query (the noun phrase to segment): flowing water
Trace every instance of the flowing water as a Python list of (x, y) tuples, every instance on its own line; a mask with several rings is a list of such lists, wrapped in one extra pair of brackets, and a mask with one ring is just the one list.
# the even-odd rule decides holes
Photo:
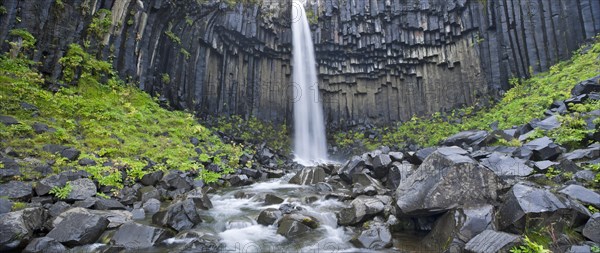
[(294, 104), (294, 152), (296, 157), (296, 161), (304, 165), (313, 165), (317, 163), (323, 163), (328, 160), (326, 142), (325, 127), (317, 80), (316, 64), (312, 39), (308, 20), (304, 8), (303, 3), (298, 0), (294, 0), (292, 7), (293, 57)]

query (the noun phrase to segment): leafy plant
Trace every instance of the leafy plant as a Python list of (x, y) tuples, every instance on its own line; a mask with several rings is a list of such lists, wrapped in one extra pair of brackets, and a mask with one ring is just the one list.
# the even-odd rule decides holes
[(552, 252), (544, 247), (544, 246), (532, 241), (527, 235), (524, 239), (524, 244), (522, 245), (511, 248), (510, 252), (513, 253), (550, 253)]
[(64, 187), (60, 187), (56, 186), (51, 189), (49, 193), (52, 194), (58, 198), (62, 200), (62, 199), (66, 199), (68, 197), (72, 190), (72, 186), (71, 185), (68, 181)]
[(600, 253), (600, 246), (595, 245), (591, 247), (591, 252), (596, 253)]
[(106, 35), (109, 31), (112, 25), (112, 19), (111, 21), (112, 16), (111, 11), (107, 9), (100, 9), (95, 15), (92, 19), (92, 20), (87, 30), (88, 34), (94, 35), (97, 39), (100, 39)]

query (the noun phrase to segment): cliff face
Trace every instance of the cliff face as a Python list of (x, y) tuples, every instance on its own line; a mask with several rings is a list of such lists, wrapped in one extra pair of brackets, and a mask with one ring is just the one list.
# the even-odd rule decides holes
[[(327, 121), (344, 125), (361, 120), (383, 123), (409, 119), (410, 115), (431, 113), (473, 103), (478, 99), (507, 88), (508, 78), (527, 76), (530, 70), (540, 71), (565, 58), (585, 40), (600, 32), (600, 2), (595, 0), (319, 0), (308, 6), (310, 17), (320, 17), (312, 27), (320, 75), (319, 89), (322, 93)], [(265, 120), (282, 121), (291, 119), (294, 86), (291, 81), (291, 36), (290, 23), (295, 21), (293, 3), (264, 0), (260, 6), (239, 4), (233, 7), (217, 1), (117, 0), (69, 0), (59, 4), (54, 0), (26, 1), (2, 0), (6, 12), (0, 15), (0, 40), (9, 39), (8, 31), (14, 28), (26, 28), (39, 40), (35, 58), (43, 63), (41, 70), (55, 78), (59, 78), (60, 66), (56, 63), (71, 43), (83, 44), (86, 40), (99, 57), (112, 60), (123, 77), (138, 83), (143, 90), (166, 98), (174, 108), (195, 110), (201, 115), (228, 114), (253, 115)], [(95, 35), (88, 26), (107, 15), (112, 24), (106, 34)], [(109, 17), (101, 8), (111, 10)]]

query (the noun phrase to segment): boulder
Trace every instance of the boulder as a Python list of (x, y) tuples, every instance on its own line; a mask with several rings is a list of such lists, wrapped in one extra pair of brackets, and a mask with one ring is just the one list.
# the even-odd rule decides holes
[(132, 222), (124, 224), (116, 231), (111, 240), (111, 244), (124, 247), (128, 249), (142, 249), (149, 248), (155, 246), (161, 242), (173, 236), (174, 234), (168, 230), (160, 228), (139, 224)]
[(42, 123), (36, 122), (31, 126), (36, 134), (41, 134), (47, 132), (54, 132), (55, 130), (56, 129), (51, 128), (47, 125)]
[(66, 215), (62, 221), (55, 226), (46, 236), (52, 238), (65, 245), (71, 247), (89, 244), (96, 242), (109, 224), (109, 220), (101, 216), (83, 212), (71, 212)]
[(312, 185), (324, 181), (326, 176), (325, 172), (323, 168), (317, 167), (307, 167), (299, 171), (295, 176), (290, 179), (289, 183), (293, 184), (306, 185)]
[(118, 201), (114, 199), (110, 199), (98, 198), (97, 200), (96, 198), (94, 205), (93, 204), (93, 209), (100, 210), (126, 210), (126, 207)]
[(584, 227), (582, 233), (585, 237), (597, 243), (600, 243), (600, 213), (595, 213), (588, 221)]
[(432, 248), (440, 245), (444, 245), (448, 248), (442, 250), (449, 250), (452, 252), (462, 252), (466, 243), (474, 237), (484, 231), (493, 228), (494, 206), (486, 204), (484, 205), (471, 205), (451, 210), (446, 213), (436, 220), (431, 232), (427, 236), (424, 241)]
[(60, 174), (57, 175), (52, 175), (43, 179), (38, 182), (37, 183), (35, 187), (35, 191), (38, 196), (42, 196), (48, 194), (52, 188), (57, 187), (64, 187), (69, 179), (65, 176)]
[(401, 182), (395, 193), (396, 204), (401, 215), (430, 215), (439, 213), (448, 210), (457, 205), (463, 205), (471, 203), (487, 203), (495, 201), (497, 197), (498, 183), (497, 177), (491, 170), (481, 167), (470, 157), (456, 153), (456, 151), (438, 150), (430, 155), (411, 176)]
[(242, 174), (238, 174), (234, 175), (231, 175), (227, 176), (227, 180), (228, 179), (231, 186), (243, 186), (253, 184), (251, 183), (255, 182), (246, 175)]
[(281, 203), (285, 200), (273, 194), (266, 194), (265, 197), (265, 204), (268, 205), (280, 204)]
[(600, 147), (587, 147), (589, 148), (575, 150), (571, 152), (567, 153), (563, 155), (564, 158), (576, 162), (596, 159), (600, 157)]
[(214, 207), (210, 199), (207, 194), (203, 192), (201, 188), (195, 188), (195, 189), (185, 194), (184, 199), (189, 199), (193, 201), (196, 208), (198, 208), (204, 210), (208, 210)]
[(59, 215), (52, 221), (51, 228), (55, 228), (65, 219), (75, 213), (99, 216), (103, 218), (108, 220), (107, 228), (109, 229), (116, 228), (120, 226), (125, 223), (132, 221), (132, 215), (129, 211), (117, 210), (91, 210), (79, 207), (66, 210)]
[(25, 253), (62, 253), (67, 251), (68, 249), (59, 242), (53, 238), (47, 237), (43, 237), (39, 238), (34, 238), (26, 247), (23, 251)]
[(336, 214), (339, 225), (353, 225), (358, 224), (366, 220), (371, 217), (383, 212), (385, 208), (385, 204), (379, 199), (371, 197), (365, 196), (359, 196), (351, 202), (349, 207), (343, 209)]
[(560, 127), (561, 123), (558, 116), (557, 115), (553, 115), (553, 116), (547, 118), (541, 121), (533, 123), (533, 121), (531, 124), (534, 129), (540, 129), (545, 131), (549, 131)]
[(540, 138), (530, 141), (522, 146), (532, 150), (533, 154), (533, 159), (537, 161), (550, 160), (555, 160), (563, 152), (559, 145), (555, 144), (549, 137), (545, 136), (545, 137)]
[(470, 240), (465, 246), (465, 251), (473, 253), (490, 253), (495, 252), (508, 253), (512, 247), (518, 245), (521, 241), (521, 237), (517, 235), (494, 231), (495, 230), (485, 230)]
[(589, 245), (572, 245), (566, 253), (592, 253), (591, 248)]
[(0, 184), (0, 196), (8, 197), (8, 199), (21, 201), (28, 202), (31, 198), (33, 193), (33, 189), (31, 184), (26, 182), (18, 181), (12, 181), (4, 184)]
[(181, 189), (185, 191), (190, 191), (193, 187), (193, 181), (184, 173), (180, 171), (176, 170), (170, 170), (160, 181), (160, 183), (163, 188), (167, 190), (174, 190)]
[(352, 175), (352, 182), (354, 183), (353, 187), (357, 189), (357, 183), (362, 189), (371, 188), (372, 188), (376, 194), (380, 194), (381, 195), (386, 194), (390, 191), (378, 180), (373, 178), (367, 174), (363, 172), (364, 173), (359, 173)]
[(180, 200), (175, 202), (168, 206), (165, 211), (160, 211), (153, 215), (152, 220), (154, 224), (171, 228), (177, 231), (187, 230), (192, 228), (201, 222), (200, 212), (195, 203), (193, 199), (189, 198), (190, 199)]
[(144, 203), (148, 200), (151, 199), (160, 199), (160, 194), (158, 190), (153, 186), (147, 186), (140, 188), (137, 192), (137, 199)]
[(16, 125), (20, 124), (20, 122), (12, 116), (0, 115), (0, 123), (1, 123), (7, 126)]
[(600, 85), (599, 81), (600, 79), (600, 75), (597, 76), (586, 80), (585, 80), (577, 84), (571, 91), (571, 95), (573, 96), (577, 96), (591, 93), (592, 92), (600, 92)]
[(597, 173), (593, 171), (589, 170), (582, 170), (577, 172), (576, 172), (573, 177), (573, 179), (577, 180), (579, 182), (589, 183), (594, 181)]
[(481, 164), (486, 167), (492, 170), (499, 178), (504, 179), (519, 177), (525, 177), (529, 175), (533, 172), (532, 168), (526, 165), (526, 161), (521, 159), (516, 158), (503, 154), (496, 152), (494, 152), (487, 158), (481, 160)]
[(34, 233), (42, 229), (47, 217), (44, 209), (37, 207), (35, 208), (28, 208), (18, 211), (0, 214), (0, 251), (7, 251), (16, 250), (24, 247), (31, 238)]
[(401, 162), (403, 163), (396, 162), (395, 161), (390, 169), (387, 179), (386, 184), (386, 185), (390, 190), (395, 191), (398, 187), (400, 184), (402, 180), (406, 180), (416, 169), (416, 166), (407, 162)]
[(489, 132), (485, 131), (472, 130), (460, 132), (449, 137), (446, 140), (442, 141), (441, 145), (446, 146), (475, 146), (482, 142), (487, 136)]
[(404, 158), (404, 154), (401, 152), (389, 152), (388, 154), (392, 160), (392, 161), (401, 162)]
[(347, 183), (352, 183), (352, 175), (358, 173), (359, 173), (363, 170), (365, 166), (365, 162), (361, 157), (355, 156), (352, 159), (345, 163), (337, 172), (341, 179), (345, 181)]
[(429, 148), (424, 148), (419, 150), (415, 152), (410, 152), (408, 153), (409, 157), (408, 158), (409, 162), (416, 165), (420, 165), (427, 157), (437, 150), (437, 147), (427, 147)]
[(157, 184), (162, 178), (164, 174), (165, 173), (161, 170), (158, 170), (158, 171), (150, 173), (148, 173), (143, 176), (142, 177), (140, 181), (143, 185), (148, 186), (153, 186)]
[(154, 198), (150, 198), (152, 199), (147, 200), (142, 206), (146, 213), (153, 214), (158, 213), (156, 212), (160, 211), (161, 203), (160, 201)]
[(71, 191), (67, 197), (67, 200), (74, 201), (80, 200), (84, 200), (95, 195), (97, 191), (96, 185), (95, 185), (93, 181), (87, 178), (81, 178), (70, 182), (71, 187)]
[(81, 153), (80, 151), (74, 148), (67, 148), (61, 151), (61, 157), (62, 155), (65, 159), (66, 158), (71, 161), (76, 161), (79, 157)]
[(577, 200), (586, 205), (591, 205), (597, 208), (600, 208), (600, 194), (593, 191), (582, 186), (573, 184), (567, 186), (559, 191), (561, 193), (566, 195), (572, 199)]
[(379, 250), (380, 249), (388, 248), (392, 246), (392, 235), (389, 226), (383, 223), (377, 222), (369, 222), (367, 227), (361, 230), (359, 234), (353, 237), (350, 241), (353, 245), (359, 248), (363, 248)]
[(95, 166), (97, 164), (95, 160), (88, 158), (83, 158), (79, 160), (78, 163), (81, 166)]
[(222, 252), (224, 248), (220, 241), (220, 237), (213, 234), (200, 231), (193, 230), (179, 233), (175, 238), (186, 242), (181, 246), (176, 249), (175, 252)]
[(261, 211), (257, 219), (258, 224), (269, 226), (273, 224), (282, 217), (282, 213), (280, 210), (272, 208), (268, 208)]
[(2, 214), (11, 212), (13, 204), (12, 201), (9, 200), (4, 198), (0, 198), (0, 214)]
[(277, 233), (286, 237), (287, 238), (292, 238), (299, 235), (310, 231), (317, 228), (319, 225), (318, 221), (313, 217), (296, 213), (291, 214), (287, 214), (282, 217), (278, 222)]
[(375, 178), (379, 178), (379, 179), (384, 177), (388, 174), (389, 170), (389, 166), (392, 164), (392, 160), (390, 156), (390, 155), (385, 154), (381, 154), (374, 157), (372, 162), (373, 166), (372, 170)]

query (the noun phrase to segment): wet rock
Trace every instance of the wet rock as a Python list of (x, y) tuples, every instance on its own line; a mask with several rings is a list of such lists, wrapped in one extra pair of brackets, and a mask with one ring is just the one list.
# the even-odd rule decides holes
[(109, 222), (107, 218), (83, 212), (71, 212), (66, 215), (63, 220), (54, 227), (46, 236), (52, 238), (65, 245), (71, 247), (94, 243), (100, 236), (108, 226)]
[(143, 185), (148, 186), (153, 186), (157, 184), (162, 178), (164, 174), (164, 172), (160, 170), (158, 171), (146, 174), (142, 177), (140, 181)]
[(98, 200), (97, 198), (94, 204), (93, 209), (100, 210), (126, 210), (126, 207), (118, 201), (114, 199), (109, 199), (99, 198)]
[(365, 165), (365, 162), (361, 157), (355, 156), (352, 159), (347, 162), (341, 167), (340, 168), (337, 173), (340, 177), (343, 180), (347, 183), (352, 183), (352, 175), (358, 173), (362, 171)]
[(588, 148), (575, 150), (569, 153), (564, 154), (563, 158), (577, 162), (579, 161), (586, 160), (590, 160), (595, 159), (600, 157), (600, 148), (596, 147), (590, 147)]
[(107, 228), (109, 229), (116, 228), (125, 223), (132, 221), (132, 215), (129, 211), (117, 210), (91, 210), (84, 208), (79, 207), (75, 207), (67, 210), (63, 212), (59, 215), (53, 220), (50, 228), (54, 228), (58, 226), (63, 220), (72, 215), (77, 213), (82, 214), (93, 216), (99, 216), (103, 218), (108, 220)]
[(390, 169), (386, 183), (386, 185), (390, 190), (395, 191), (398, 187), (399, 186), (401, 181), (406, 179), (415, 171), (416, 167), (416, 166), (406, 162), (401, 163), (395, 162)]
[(286, 203), (279, 206), (279, 210), (284, 214), (289, 214), (297, 212), (303, 210), (300, 206), (298, 206), (288, 203)]
[(250, 168), (248, 168), (245, 167), (241, 169), (241, 173), (247, 176), (255, 179), (259, 179), (262, 175), (262, 174), (259, 170)]
[(493, 152), (489, 158), (483, 159), (481, 160), (481, 164), (490, 169), (497, 175), (502, 179), (505, 179), (517, 177), (525, 177), (529, 175), (533, 172), (532, 168), (526, 165), (526, 161), (521, 159), (516, 158), (503, 154), (497, 152)]
[(268, 208), (261, 211), (257, 219), (258, 224), (268, 226), (273, 224), (282, 217), (282, 213), (280, 210), (272, 208)]
[(233, 186), (242, 186), (249, 185), (253, 183), (253, 179), (252, 181), (247, 175), (240, 174), (242, 175), (239, 174), (235, 175), (230, 175), (228, 179), (232, 187)]
[(577, 180), (577, 181), (586, 183), (594, 181), (594, 180), (596, 176), (596, 172), (589, 170), (583, 170), (576, 172), (573, 177), (573, 179)]
[(81, 153), (80, 151), (74, 148), (68, 148), (61, 151), (61, 157), (62, 155), (65, 159), (66, 158), (71, 161), (76, 161), (80, 155)]
[(61, 243), (57, 241), (53, 238), (47, 237), (42, 237), (40, 238), (36, 238), (32, 240), (26, 247), (23, 251), (25, 253), (62, 253), (68, 251)]
[(158, 213), (156, 212), (160, 211), (161, 202), (158, 200), (154, 198), (152, 198), (143, 203), (143, 208), (146, 213), (153, 214)]
[(220, 238), (213, 234), (200, 231), (190, 230), (177, 235), (176, 238), (181, 239), (187, 241), (184, 245), (177, 248), (176, 251), (179, 252), (219, 252), (223, 251), (223, 246), (220, 242)]
[(556, 144), (548, 137), (543, 137), (531, 141), (523, 145), (523, 146), (532, 150), (533, 154), (533, 159), (537, 161), (550, 160), (554, 160), (562, 153), (562, 149)]
[(10, 212), (12, 209), (12, 207), (13, 203), (9, 200), (4, 198), (0, 198), (0, 214), (2, 214)]
[(12, 116), (0, 115), (0, 123), (1, 123), (7, 126), (15, 125), (20, 124), (20, 122)]
[(587, 238), (597, 243), (600, 243), (600, 213), (595, 213), (588, 221), (583, 229), (582, 234)]
[(20, 181), (12, 181), (4, 184), (0, 184), (0, 196), (4, 196), (12, 200), (17, 200), (26, 202), (30, 200), (32, 196), (33, 191), (32, 184)]
[(385, 205), (382, 201), (376, 198), (365, 196), (359, 196), (350, 203), (350, 207), (345, 208), (340, 211), (336, 214), (339, 225), (354, 225), (364, 221), (371, 217), (380, 213), (384, 211)]
[(385, 224), (377, 222), (369, 222), (367, 228), (362, 230), (359, 234), (352, 238), (350, 241), (353, 245), (359, 248), (377, 249), (381, 249), (388, 248), (392, 246), (392, 235), (389, 227)]
[(313, 217), (308, 216), (296, 213), (292, 214), (286, 214), (279, 220), (278, 225), (277, 233), (286, 237), (287, 238), (292, 238), (296, 236), (310, 231), (317, 228), (319, 225), (318, 221)]
[(76, 201), (73, 203), (73, 207), (79, 207), (83, 208), (90, 209), (93, 207), (96, 202), (98, 198), (93, 197), (89, 197), (89, 198), (80, 201)]
[(92, 180), (85, 178), (81, 178), (70, 182), (71, 187), (71, 191), (67, 197), (67, 200), (74, 201), (80, 200), (84, 200), (95, 195), (97, 191), (97, 190), (96, 186)]
[(315, 185), (315, 189), (320, 192), (326, 193), (327, 192), (331, 192), (333, 191), (333, 187), (329, 184), (324, 182), (320, 182), (316, 184)]
[(600, 194), (593, 191), (582, 186), (572, 184), (560, 190), (559, 192), (568, 196), (571, 198), (579, 201), (586, 205), (591, 205), (597, 208), (600, 208)]
[(29, 208), (13, 212), (2, 214), (0, 214), (0, 251), (6, 251), (15, 250), (24, 247), (31, 238), (34, 233), (41, 230), (46, 219), (46, 212), (41, 208), (37, 207), (35, 208)]
[(184, 173), (180, 171), (176, 170), (171, 170), (165, 175), (164, 176), (160, 181), (162, 187), (167, 190), (174, 190), (181, 189), (185, 191), (190, 191), (193, 187), (193, 181)]
[(258, 159), (261, 164), (265, 164), (274, 157), (274, 155), (269, 148), (264, 148), (257, 154), (258, 158)]
[(42, 196), (48, 194), (52, 188), (57, 187), (64, 187), (66, 184), (68, 180), (66, 176), (62, 175), (52, 175), (41, 180), (36, 184), (35, 189), (36, 193), (38, 196)]
[(478, 253), (504, 252), (508, 252), (513, 246), (517, 245), (521, 242), (521, 238), (517, 235), (510, 234), (491, 230), (486, 230), (476, 236), (468, 242), (465, 246), (465, 252)]
[(32, 125), (32, 127), (33, 129), (36, 134), (40, 134), (51, 131), (51, 129), (48, 125), (41, 123), (37, 122)]
[(132, 222), (128, 222), (130, 223), (123, 224), (115, 233), (112, 238), (110, 243), (118, 246), (122, 246), (128, 249), (140, 249), (149, 248), (158, 244), (168, 238), (172, 237), (174, 234), (168, 230), (160, 228), (139, 224)]
[(147, 186), (140, 188), (137, 192), (137, 197), (141, 202), (145, 202), (150, 199), (158, 199), (160, 198), (160, 194), (158, 190), (155, 187), (151, 186)]
[(443, 146), (473, 146), (477, 145), (483, 141), (488, 135), (487, 131), (481, 131), (474, 130), (470, 131), (464, 131), (451, 136), (445, 140), (441, 142)]
[[(401, 214), (410, 215), (431, 215), (450, 209), (454, 206), (472, 203), (482, 203), (494, 201), (497, 197), (496, 193), (498, 188), (497, 177), (493, 172), (485, 168), (480, 167), (474, 160), (469, 157), (452, 152), (447, 152), (443, 150), (434, 152), (423, 163), (411, 176), (401, 182), (395, 194), (397, 207)], [(444, 152), (449, 154), (444, 156)]]
[(577, 96), (591, 93), (592, 92), (600, 92), (600, 83), (597, 81), (600, 80), (600, 76), (597, 76), (583, 81), (577, 84), (571, 91), (572, 96)]
[(376, 194), (380, 194), (381, 195), (386, 194), (389, 192), (387, 188), (383, 186), (383, 184), (379, 181), (378, 180), (373, 178), (365, 173), (359, 173), (352, 175), (352, 181), (354, 184), (354, 188), (356, 188), (356, 184), (360, 185), (363, 191), (368, 189), (366, 188), (370, 188), (374, 190)]
[(285, 174), (285, 172), (283, 170), (279, 169), (264, 169), (263, 167), (262, 171), (266, 173), (268, 178), (280, 178), (284, 176)]
[(281, 203), (285, 200), (275, 195), (271, 194), (266, 194), (265, 197), (265, 204), (268, 205), (280, 204)]
[(493, 229), (494, 206), (490, 205), (470, 205), (470, 206), (454, 209), (449, 211), (437, 219), (433, 228), (424, 241), (433, 248), (440, 245), (444, 245), (448, 247), (443, 250), (449, 250), (453, 252), (462, 252), (463, 249), (466, 243), (478, 234), (486, 230)]
[(289, 183), (293, 184), (306, 185), (312, 185), (324, 181), (326, 176), (325, 172), (323, 168), (317, 167), (307, 167), (299, 171), (295, 176), (290, 179)]
[(167, 207), (165, 211), (160, 211), (153, 215), (152, 219), (154, 224), (171, 228), (177, 231), (180, 231), (190, 229), (201, 222), (202, 222), (199, 209), (196, 206), (193, 199), (185, 199), (173, 203)]
[(65, 211), (70, 208), (70, 205), (65, 202), (61, 201), (58, 201), (48, 209), (48, 214), (53, 218), (58, 216)]
[(136, 208), (132, 210), (131, 209), (132, 219), (135, 220), (141, 220), (145, 219), (146, 213), (144, 209), (142, 208)]
[(214, 207), (213, 206), (213, 205), (209, 198), (207, 194), (203, 192), (201, 188), (195, 188), (195, 189), (187, 193), (186, 194), (184, 198), (192, 200), (194, 203), (195, 207), (204, 210), (208, 210)]
[(437, 150), (437, 147), (431, 147), (427, 148), (421, 149), (415, 152), (409, 152), (409, 162), (413, 163), (411, 164), (419, 165), (430, 155)]
[(385, 154), (376, 155), (372, 162), (373, 163), (373, 167), (372, 171), (374, 172), (374, 177), (379, 179), (384, 177), (388, 174), (389, 170), (389, 166), (391, 165), (392, 161), (391, 157), (389, 155)]

